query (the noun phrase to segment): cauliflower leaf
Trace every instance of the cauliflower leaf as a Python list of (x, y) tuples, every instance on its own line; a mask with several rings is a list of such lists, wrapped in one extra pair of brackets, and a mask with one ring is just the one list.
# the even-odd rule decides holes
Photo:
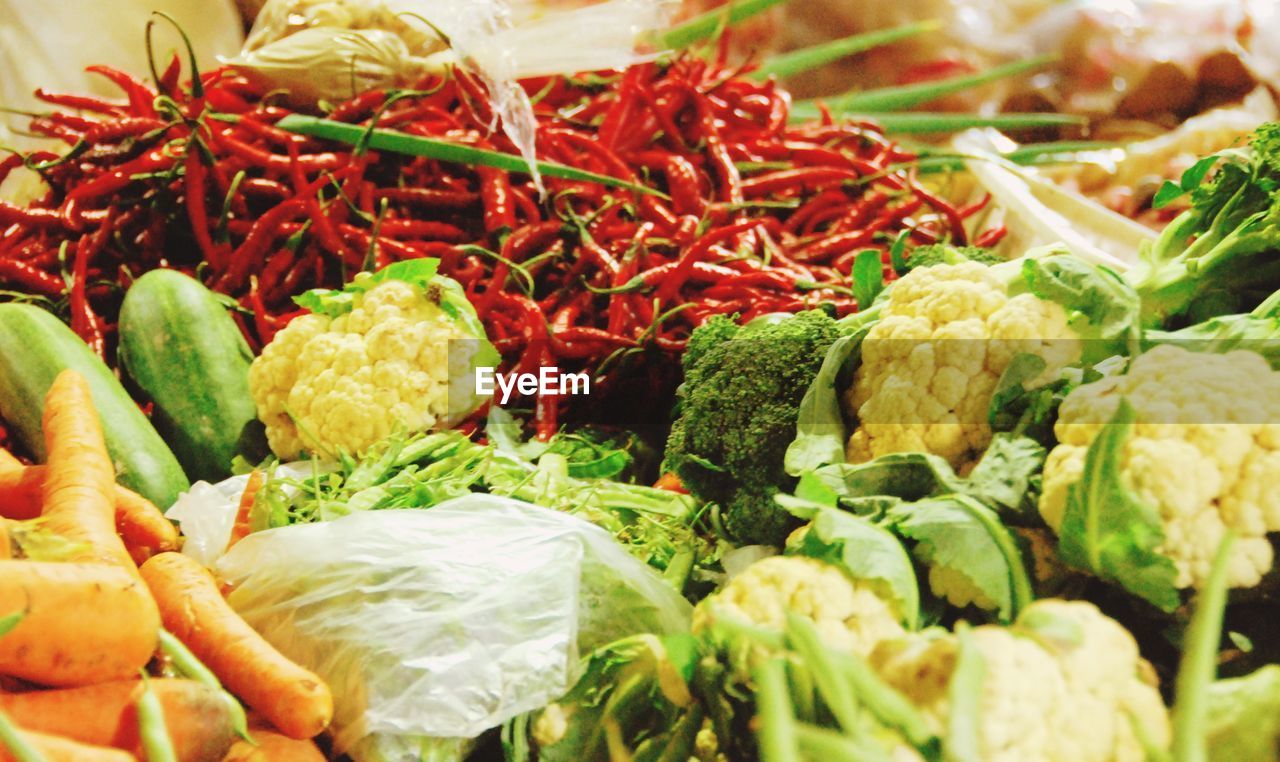
[(387, 281), (396, 280), (424, 289), (432, 282), (438, 272), (439, 260), (432, 258), (421, 258), (393, 263), (364, 277), (355, 279), (340, 289), (313, 289), (293, 298), (296, 304), (313, 312), (335, 318), (353, 311), (356, 295), (362, 294)]
[(901, 505), (891, 511), (887, 519), (896, 533), (915, 542), (913, 552), (920, 561), (930, 569), (929, 580), (933, 592), (958, 607), (973, 604), (985, 610), (995, 610), (1003, 621), (1012, 621), (1033, 599), (1032, 586), (1026, 564), (1014, 536), (999, 520), (995, 512), (970, 497), (958, 494)]
[(852, 578), (870, 580), (881, 583), (895, 603), (905, 628), (916, 629), (919, 618), (919, 588), (911, 558), (901, 543), (892, 533), (869, 520), (829, 508), (818, 510), (799, 542), (788, 546), (787, 553), (821, 560), (845, 570)]
[(868, 330), (862, 330), (855, 334), (838, 339), (829, 347), (817, 374), (805, 392), (798, 411), (796, 436), (785, 452), (783, 465), (788, 475), (799, 476), (809, 470), (830, 464), (843, 462), (848, 431), (841, 409), (840, 389), (847, 384), (846, 370), (858, 362), (858, 350)]
[(1088, 447), (1082, 477), (1068, 488), (1066, 506), (1059, 532), (1059, 552), (1064, 562), (1114, 582), (1165, 611), (1175, 610), (1181, 601), (1176, 586), (1177, 570), (1173, 561), (1158, 551), (1165, 537), (1160, 517), (1154, 508), (1143, 503), (1124, 482), (1121, 470), (1121, 457), (1136, 417), (1133, 407), (1122, 398), (1114, 416)]
[(1280, 665), (1268, 665), (1244, 677), (1216, 681), (1209, 689), (1208, 702), (1207, 735), (1209, 758), (1212, 762), (1270, 762), (1280, 757)]

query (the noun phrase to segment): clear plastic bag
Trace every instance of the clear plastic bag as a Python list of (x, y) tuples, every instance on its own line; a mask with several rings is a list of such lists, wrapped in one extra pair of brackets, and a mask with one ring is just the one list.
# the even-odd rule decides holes
[(646, 565), (632, 557), (604, 531), (580, 519), (510, 499), (478, 494), (444, 502), (430, 509), (358, 513), (330, 522), (266, 530), (240, 541), (215, 567), (233, 589), (228, 602), (283, 653), (326, 678), (335, 694), (335, 747), (361, 761), (460, 757), (466, 740), (557, 697), (573, 683), (580, 655), (623, 636), (641, 632), (667, 633), (687, 629), (691, 606)]
[(483, 79), (503, 128), (532, 166), (536, 125), (528, 96), (516, 81), (526, 77), (623, 67), (650, 57), (638, 50), (645, 34), (666, 24), (669, 0), (613, 0), (575, 8), (573, 3), (550, 10), (530, 0), (509, 3), (502, 0), (268, 0), (259, 14), (241, 55), (227, 62), (271, 88), (283, 89), (295, 105), (314, 105), (320, 101), (341, 101), (369, 88), (407, 86), (425, 73), (463, 64)]

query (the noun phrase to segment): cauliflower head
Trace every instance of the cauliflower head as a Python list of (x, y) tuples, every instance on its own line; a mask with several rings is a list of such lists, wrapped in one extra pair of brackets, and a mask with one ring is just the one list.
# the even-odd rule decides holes
[(1135, 359), (1126, 374), (1106, 377), (1073, 390), (1062, 404), (1054, 432), (1059, 442), (1046, 461), (1039, 510), (1048, 525), (1057, 532), (1065, 515), (1068, 488), (1081, 477), (1089, 445), (1115, 413), (1122, 397), (1133, 407), (1136, 419), (1123, 451), (1120, 473), (1137, 496), (1159, 513), (1165, 537), (1159, 551), (1174, 562), (1178, 588), (1198, 587), (1206, 580), (1215, 550), (1229, 527), (1238, 534), (1228, 573), (1232, 587), (1255, 587), (1272, 565), (1274, 552), (1265, 534), (1280, 530), (1280, 493), (1272, 487), (1280, 478), (1280, 423), (1280, 387), (1280, 372), (1273, 371), (1262, 356), (1244, 350), (1218, 355), (1193, 352), (1173, 345), (1161, 345)]
[[(985, 663), (979, 715), (981, 758), (993, 762), (1141, 762), (1146, 759), (1142, 738), (1167, 749), (1172, 730), (1150, 666), (1142, 659), (1131, 633), (1088, 603), (1045, 598), (1027, 607), (1012, 627), (985, 625), (971, 630), (972, 642)], [(871, 656), (871, 662), (883, 678), (917, 705), (940, 729), (945, 728), (949, 709), (948, 689), (959, 651), (959, 640), (952, 634), (934, 632), (883, 643)]]
[(986, 416), (996, 384), (1016, 354), (1031, 353), (1045, 359), (1046, 368), (1036, 381), (1045, 383), (1079, 358), (1081, 349), (1062, 306), (1027, 293), (1010, 295), (1006, 286), (987, 266), (974, 262), (916, 268), (894, 284), (879, 320), (869, 331), (863, 343), (861, 364), (843, 402), (859, 423), (847, 443), (847, 459), (858, 464), (894, 452), (929, 452), (944, 458), (962, 475), (972, 467), (993, 436)]
[(400, 280), (387, 280), (354, 296), (351, 310), (336, 317), (311, 313), (294, 319), (268, 343), (250, 367), (250, 389), (272, 450), (282, 459), (295, 459), (304, 451), (335, 455), (340, 452), (356, 454), (397, 431), (416, 432), (447, 424), (458, 412), (457, 403), (471, 399), (463, 389), (454, 388), (451, 411), (451, 368), (465, 368), (486, 341), (427, 294), (422, 287)]
[(792, 613), (812, 620), (827, 646), (834, 649), (866, 655), (881, 641), (905, 635), (898, 611), (878, 594), (873, 583), (853, 579), (838, 567), (816, 559), (799, 556), (774, 556), (758, 561), (730, 580), (725, 587), (696, 606), (693, 617), (693, 632), (700, 633), (710, 628), (715, 616), (727, 616), (761, 627), (776, 630), (785, 629), (787, 613)]

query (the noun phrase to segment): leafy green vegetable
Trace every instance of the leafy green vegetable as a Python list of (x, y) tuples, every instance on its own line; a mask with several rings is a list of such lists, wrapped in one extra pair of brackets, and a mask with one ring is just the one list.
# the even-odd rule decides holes
[(919, 588), (912, 562), (901, 542), (890, 532), (873, 522), (835, 509), (826, 508), (817, 512), (800, 542), (787, 548), (787, 553), (819, 559), (845, 570), (854, 579), (873, 580), (881, 584), (901, 614), (904, 626), (915, 630), (919, 620)]
[(1154, 508), (1142, 502), (1125, 483), (1121, 469), (1123, 449), (1135, 420), (1135, 412), (1127, 400), (1122, 400), (1114, 416), (1092, 442), (1086, 454), (1083, 475), (1069, 487), (1065, 511), (1059, 532), (1059, 553), (1064, 562), (1118, 584), (1134, 594), (1167, 611), (1175, 610), (1181, 600), (1175, 585), (1176, 569), (1172, 561), (1157, 551), (1164, 539), (1162, 524)]
[(375, 272), (356, 278), (341, 289), (313, 289), (293, 298), (296, 303), (314, 313), (336, 318), (349, 312), (353, 309), (356, 296), (365, 293), (383, 283), (393, 280), (402, 281), (424, 291), (437, 280), (439, 260), (434, 258), (420, 258), (393, 263)]
[(794, 476), (825, 465), (843, 462), (845, 444), (848, 434), (841, 408), (839, 390), (850, 366), (857, 364), (859, 347), (867, 332), (839, 338), (829, 347), (817, 374), (807, 388), (799, 406), (795, 438), (785, 451), (784, 466), (787, 473)]
[[(627, 455), (608, 452), (602, 457), (578, 444), (553, 443), (533, 461), (525, 460), (499, 444), (479, 445), (455, 430), (407, 437), (392, 437), (370, 449), (360, 461), (345, 459), (332, 471), (315, 470), (309, 478), (269, 478), (256, 498), (250, 518), (254, 530), (299, 523), (331, 520), (355, 511), (427, 508), (451, 498), (479, 491), (509, 497), (580, 516), (613, 533), (634, 555), (660, 570), (701, 551), (701, 543), (691, 526), (699, 505), (693, 498), (670, 491), (593, 476), (572, 476), (571, 464), (576, 462), (579, 473), (612, 472)], [(573, 461), (555, 447), (567, 447)], [(671, 581), (683, 588), (684, 578)]]
[(1203, 159), (1184, 173), (1175, 191), (1171, 185), (1163, 188), (1159, 200), (1166, 203), (1189, 191), (1191, 206), (1166, 226), (1153, 244), (1143, 250), (1138, 264), (1125, 275), (1141, 296), (1143, 324), (1149, 328), (1171, 328), (1175, 322), (1199, 322), (1215, 316), (1246, 311), (1254, 303), (1280, 289), (1280, 198), (1274, 193), (1280, 185), (1280, 123), (1270, 122), (1255, 129), (1248, 147), (1228, 149)]
[[(542, 710), (532, 719), (535, 734), (540, 738), (536, 759), (546, 762), (609, 758), (616, 743), (629, 743), (637, 750), (678, 752), (682, 760), (692, 756), (693, 740), (701, 722), (689, 722), (686, 710), (692, 703), (689, 683), (699, 655), (698, 647), (691, 635), (667, 636), (639, 635), (623, 639), (594, 652), (586, 659), (581, 678), (565, 696)], [(625, 738), (612, 739), (607, 729), (614, 725)], [(556, 733), (537, 728), (540, 721), (556, 729)]]
[(963, 579), (962, 588), (977, 591), (995, 603), (1000, 619), (1011, 622), (1032, 601), (1032, 585), (1022, 554), (1012, 533), (1001, 523), (994, 511), (968, 496), (952, 495), (901, 505), (889, 512), (888, 521), (895, 532), (915, 542), (914, 554), (928, 567), (942, 571), (946, 577)]
[(1178, 198), (1193, 191), (1200, 186), (1210, 171), (1220, 158), (1219, 154), (1212, 154), (1200, 159), (1191, 166), (1185, 170), (1178, 181), (1166, 180), (1153, 198), (1152, 206), (1157, 209), (1163, 208)]

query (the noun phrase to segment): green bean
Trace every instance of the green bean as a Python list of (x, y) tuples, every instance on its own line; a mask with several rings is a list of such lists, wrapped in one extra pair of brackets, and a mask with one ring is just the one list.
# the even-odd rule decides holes
[(146, 762), (177, 762), (176, 754), (165, 721), (162, 707), (156, 694), (151, 688), (148, 676), (143, 672), (142, 677), (144, 690), (136, 705), (139, 735)]

